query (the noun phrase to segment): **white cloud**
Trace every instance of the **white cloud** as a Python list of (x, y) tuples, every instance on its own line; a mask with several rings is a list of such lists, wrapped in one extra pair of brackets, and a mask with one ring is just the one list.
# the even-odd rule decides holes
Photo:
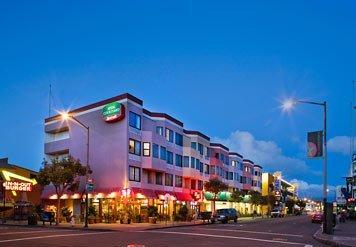
[(314, 175), (320, 175), (320, 172), (311, 171), (307, 164), (302, 160), (293, 157), (289, 157), (283, 154), (282, 150), (276, 143), (272, 141), (258, 140), (250, 133), (245, 131), (236, 131), (231, 133), (229, 137), (225, 139), (218, 138), (214, 138), (214, 141), (221, 143), (226, 146), (232, 151), (235, 151), (241, 154), (246, 158), (251, 160), (258, 164), (262, 165), (265, 170), (272, 172), (277, 171), (281, 171), (289, 176), (303, 175), (307, 175), (311, 173)]
[[(298, 196), (302, 198), (304, 197), (317, 199), (321, 199), (322, 197), (323, 185), (321, 184), (310, 184), (302, 180), (294, 179), (293, 178), (290, 182), (294, 184), (297, 184), (298, 188)], [(335, 186), (328, 186), (329, 191), (328, 196), (329, 199), (333, 199), (335, 195)]]
[(346, 136), (336, 136), (336, 137), (329, 139), (327, 143), (328, 147), (328, 151), (334, 152), (336, 153), (340, 153), (345, 155), (349, 155), (350, 151), (350, 137)]

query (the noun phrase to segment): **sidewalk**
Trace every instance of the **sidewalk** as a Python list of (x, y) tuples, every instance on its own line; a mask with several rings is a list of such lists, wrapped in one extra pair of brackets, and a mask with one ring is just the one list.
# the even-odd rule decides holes
[(344, 247), (349, 247), (351, 246), (356, 247), (356, 221), (348, 221), (345, 223), (339, 223), (334, 229), (334, 234), (332, 235), (323, 234), (321, 229), (320, 229), (315, 233), (313, 237), (320, 242), (331, 246)]
[[(73, 225), (72, 227), (70, 223), (60, 223), (58, 227), (53, 223), (51, 227), (47, 221), (43, 227), (41, 220), (39, 221), (37, 226), (31, 226), (34, 227), (38, 227), (68, 229), (94, 230), (97, 231), (137, 231), (159, 229), (176, 227), (191, 226), (211, 224), (206, 221), (198, 220), (188, 222), (171, 222), (173, 221), (165, 222), (157, 222), (156, 224), (146, 223), (133, 223), (129, 224), (111, 223), (103, 223), (89, 224), (89, 227), (87, 229), (83, 228), (83, 223)], [(7, 220), (4, 225), (11, 226), (9, 225), (16, 226), (27, 226), (27, 221), (17, 221)], [(244, 217), (238, 219), (238, 223), (247, 222), (252, 222), (257, 220), (259, 221), (267, 218), (256, 217), (254, 220), (252, 217)]]

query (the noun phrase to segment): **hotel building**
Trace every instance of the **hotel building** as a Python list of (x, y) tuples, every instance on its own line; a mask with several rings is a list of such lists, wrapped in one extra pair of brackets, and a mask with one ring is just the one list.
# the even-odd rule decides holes
[[(130, 202), (138, 212), (144, 207), (151, 205), (156, 205), (161, 213), (172, 215), (182, 204), (186, 204), (190, 209), (195, 211), (210, 210), (210, 203), (204, 189), (204, 183), (213, 177), (217, 177), (229, 185), (230, 192), (236, 189), (248, 191), (253, 190), (261, 192), (262, 184), (262, 167), (246, 159), (236, 152), (230, 152), (229, 148), (217, 143), (212, 143), (208, 136), (198, 131), (187, 130), (181, 121), (165, 113), (152, 112), (143, 107), (143, 101), (129, 94), (124, 94), (73, 110), (68, 113), (90, 128), (89, 162), (92, 173), (91, 177), (94, 183), (94, 190), (89, 195), (92, 204), (98, 211), (100, 215), (118, 210), (121, 204), (130, 198)], [(49, 161), (56, 157), (64, 157), (70, 155), (81, 160), (84, 166), (86, 162), (86, 150), (87, 130), (74, 121), (69, 120), (65, 121), (58, 115), (45, 119), (44, 129), (46, 138), (44, 148), (45, 157)], [(84, 182), (77, 193), (67, 193), (61, 197), (62, 203), (72, 209), (74, 215), (83, 215), (82, 191), (85, 189)], [(51, 186), (47, 186), (41, 196), (48, 206), (55, 204), (56, 196)], [(227, 207), (232, 205), (223, 202), (219, 207)], [(227, 201), (229, 198), (221, 199)]]

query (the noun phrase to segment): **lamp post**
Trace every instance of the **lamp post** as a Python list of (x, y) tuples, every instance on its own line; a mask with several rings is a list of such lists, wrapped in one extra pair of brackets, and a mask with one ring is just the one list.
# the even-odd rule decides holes
[(87, 126), (80, 121), (72, 115), (66, 112), (59, 113), (64, 121), (65, 120), (71, 119), (73, 120), (82, 127), (86, 129), (87, 133), (87, 137), (86, 150), (87, 148), (86, 157), (86, 163), (87, 169), (86, 173), (85, 196), (85, 223), (84, 227), (87, 228), (88, 228), (88, 211), (89, 205), (88, 194), (87, 183), (89, 179), (89, 169), (90, 171), (89, 164), (89, 145), (90, 137), (89, 126)]
[(298, 103), (315, 105), (323, 107), (323, 150), (323, 161), (324, 159), (323, 166), (323, 206), (324, 204), (323, 215), (324, 219), (323, 220), (323, 232), (327, 231), (326, 230), (326, 213), (327, 193), (328, 193), (327, 188), (327, 105), (326, 101), (322, 102), (307, 101), (303, 100), (289, 99), (282, 104), (282, 108), (285, 112), (293, 108)]

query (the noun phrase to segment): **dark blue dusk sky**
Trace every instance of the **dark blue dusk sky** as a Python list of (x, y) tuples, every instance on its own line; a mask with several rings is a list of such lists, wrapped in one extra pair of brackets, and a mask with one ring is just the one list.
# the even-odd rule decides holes
[(306, 132), (322, 128), (322, 110), (317, 107), (300, 105), (291, 113), (283, 114), (278, 107), (279, 101), (289, 96), (320, 101), (325, 100), (329, 103), (329, 139), (331, 139), (329, 157), (329, 179), (331, 186), (344, 183), (342, 176), (347, 175), (349, 164), (349, 149), (347, 137), (350, 133), (350, 117), (351, 83), (356, 77), (356, 5), (354, 1), (243, 1), (170, 1), (131, 1), (97, 1), (90, 1), (2, 2), (0, 6), (0, 115), (0, 157), (9, 157), (11, 162), (34, 169), (39, 169), (43, 156), (43, 120), (48, 114), (48, 86), (52, 84), (55, 109), (75, 108), (126, 92), (131, 93), (145, 101), (144, 106), (153, 111), (165, 112), (184, 122), (186, 128), (198, 130), (223, 143), (259, 163), (268, 171), (282, 170), (284, 178), (299, 180), (302, 193), (320, 192), (322, 160), (309, 160), (305, 158), (305, 146)]

